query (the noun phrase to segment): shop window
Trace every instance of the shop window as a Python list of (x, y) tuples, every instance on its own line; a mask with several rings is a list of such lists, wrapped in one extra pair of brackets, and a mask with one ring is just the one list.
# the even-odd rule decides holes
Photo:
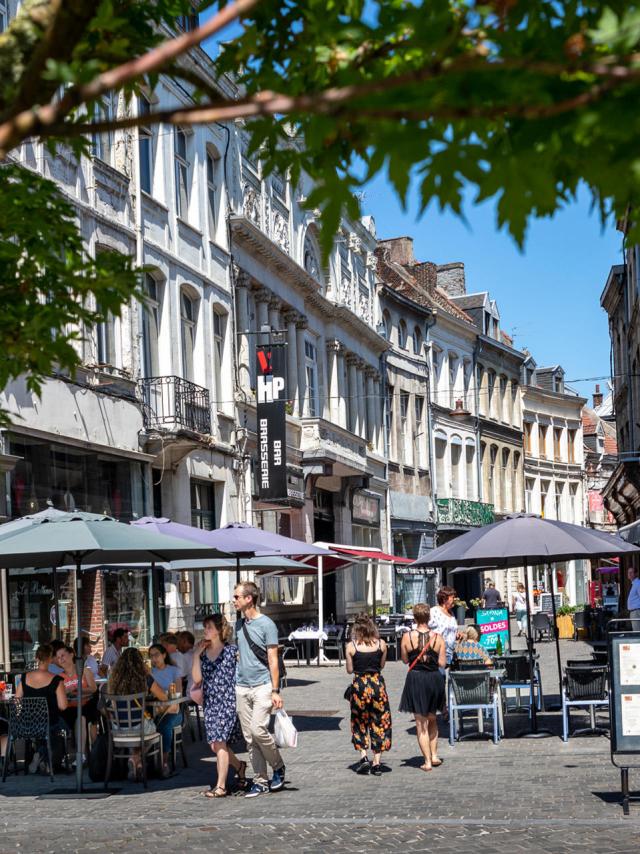
[(73, 640), (75, 595), (73, 573), (69, 571), (57, 570), (55, 574), (50, 570), (34, 571), (30, 569), (8, 569), (7, 574), (8, 616), (9, 630), (9, 655), (12, 670), (23, 671), (35, 667), (35, 652), (40, 644), (47, 643), (54, 638), (59, 638), (70, 644)]
[(132, 570), (105, 571), (103, 575), (104, 605), (104, 613), (108, 634), (119, 627), (127, 627), (130, 633), (129, 640), (131, 646), (140, 647), (149, 647), (154, 633), (151, 603), (151, 571), (137, 568)]

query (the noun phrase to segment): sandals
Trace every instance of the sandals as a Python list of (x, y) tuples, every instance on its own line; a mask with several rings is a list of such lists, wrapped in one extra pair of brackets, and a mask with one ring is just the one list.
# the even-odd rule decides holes
[(433, 767), (437, 767), (443, 764), (443, 760), (436, 756), (432, 756), (432, 758), (431, 763)]
[(432, 765), (431, 764), (424, 764), (420, 766), (420, 770), (422, 770), (426, 772), (431, 772), (433, 769)]
[(246, 779), (247, 761), (240, 761), (240, 768), (236, 772), (236, 776), (238, 784), (242, 787), (246, 786), (247, 781)]
[(205, 798), (210, 799), (222, 798), (227, 797), (227, 790), (222, 787), (216, 786), (204, 791), (202, 794)]

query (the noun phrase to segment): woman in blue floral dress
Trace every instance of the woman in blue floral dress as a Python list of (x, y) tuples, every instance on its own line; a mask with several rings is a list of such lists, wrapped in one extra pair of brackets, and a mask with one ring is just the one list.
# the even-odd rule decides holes
[(201, 685), (203, 692), (204, 721), (207, 740), (217, 757), (217, 778), (216, 785), (202, 793), (208, 798), (220, 798), (227, 796), (227, 777), (230, 764), (234, 768), (239, 783), (242, 787), (246, 782), (246, 762), (239, 760), (227, 744), (237, 730), (236, 696), (235, 691), (236, 679), (237, 647), (229, 642), (232, 635), (231, 626), (223, 615), (215, 614), (206, 617), (203, 623), (205, 637), (198, 645), (193, 658), (192, 675), (194, 686)]

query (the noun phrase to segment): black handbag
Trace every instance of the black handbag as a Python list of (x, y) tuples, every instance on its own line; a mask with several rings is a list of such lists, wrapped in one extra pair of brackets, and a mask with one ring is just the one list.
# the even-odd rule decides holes
[(351, 702), (352, 697), (354, 692), (353, 685), (354, 684), (349, 684), (345, 691), (343, 696), (346, 701)]

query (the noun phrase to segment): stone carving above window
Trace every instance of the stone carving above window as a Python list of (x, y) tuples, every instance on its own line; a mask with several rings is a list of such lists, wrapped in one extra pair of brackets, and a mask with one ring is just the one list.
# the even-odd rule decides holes
[(243, 212), (244, 216), (260, 228), (261, 224), (260, 196), (256, 189), (249, 184), (246, 183), (243, 194)]
[(272, 239), (285, 253), (289, 254), (290, 250), (289, 233), (289, 222), (277, 209), (273, 214), (273, 226)]

